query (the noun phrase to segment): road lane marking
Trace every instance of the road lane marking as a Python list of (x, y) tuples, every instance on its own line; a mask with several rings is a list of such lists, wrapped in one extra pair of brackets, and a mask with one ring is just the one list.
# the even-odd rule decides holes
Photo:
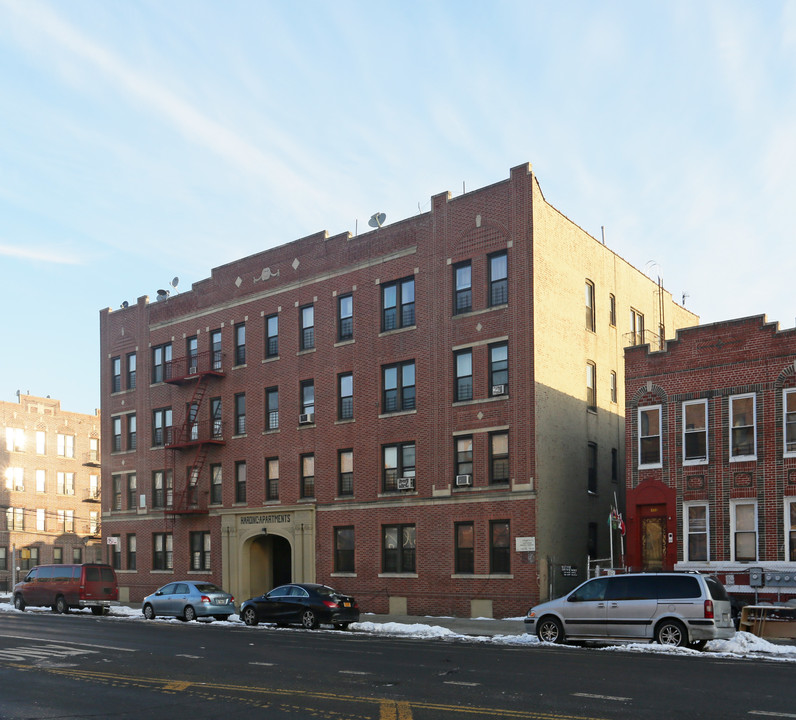
[(337, 671), (341, 674), (362, 675), (369, 675), (372, 673), (365, 671), (343, 670), (342, 670)]
[(0, 660), (21, 661), (40, 661), (50, 659), (63, 659), (80, 655), (93, 654), (97, 654), (97, 651), (93, 650), (82, 649), (66, 647), (61, 645), (50, 644), (35, 648), (27, 647), (19, 647), (0, 650)]
[[(108, 650), (116, 650), (124, 652), (137, 652), (136, 650), (114, 646), (108, 646), (90, 643), (85, 643), (70, 641), (59, 641), (60, 644), (65, 645), (73, 645)], [(37, 642), (42, 642), (42, 637), (31, 636), (9, 635), (4, 634), (0, 635), (0, 639), (12, 639), (25, 640)]]
[(481, 683), (477, 682), (457, 681), (442, 681), (446, 684), (461, 686), (475, 687), (480, 685)]
[(380, 704), (380, 720), (412, 720), (412, 715), (409, 703), (405, 702), (382, 701)]
[(194, 683), (185, 681), (174, 681), (164, 685), (163, 690), (172, 691), (181, 691), (185, 690), (190, 687)]
[(796, 718), (796, 714), (782, 713), (766, 711), (751, 710), (748, 714), (754, 715), (771, 717), (788, 718)]
[(276, 664), (274, 663), (253, 661), (248, 664), (252, 665), (263, 666), (272, 667)]
[(599, 699), (613, 701), (619, 701), (624, 702), (632, 700), (630, 697), (612, 696), (596, 694), (582, 693), (573, 693), (572, 695), (576, 697), (581, 697), (593, 699)]

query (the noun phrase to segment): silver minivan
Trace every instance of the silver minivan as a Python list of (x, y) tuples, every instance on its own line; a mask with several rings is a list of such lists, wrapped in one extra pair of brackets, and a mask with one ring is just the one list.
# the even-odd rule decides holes
[(696, 573), (631, 573), (591, 579), (580, 585), (567, 595), (531, 608), (525, 618), (526, 632), (534, 633), (544, 642), (562, 643), (565, 639), (599, 641), (656, 641), (663, 644), (701, 649), (709, 639), (730, 639), (736, 633), (731, 614), (731, 603), (724, 587), (715, 577)]

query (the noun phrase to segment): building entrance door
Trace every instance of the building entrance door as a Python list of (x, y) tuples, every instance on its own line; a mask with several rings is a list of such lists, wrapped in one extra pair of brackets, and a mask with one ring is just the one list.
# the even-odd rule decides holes
[(666, 518), (659, 516), (641, 517), (641, 533), (642, 567), (643, 571), (660, 571), (664, 569), (664, 563), (666, 552)]
[(292, 554), (290, 542), (284, 537), (269, 534), (255, 537), (251, 545), (249, 556), (251, 587), (252, 595), (261, 595), (280, 585), (292, 582)]

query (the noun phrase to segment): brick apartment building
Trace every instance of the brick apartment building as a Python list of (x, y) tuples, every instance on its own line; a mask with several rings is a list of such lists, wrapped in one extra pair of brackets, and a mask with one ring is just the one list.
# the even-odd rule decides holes
[(779, 331), (776, 323), (767, 323), (762, 315), (680, 330), (663, 351), (641, 346), (626, 349), (627, 520), (628, 564), (639, 570), (671, 569), (707, 571), (717, 574), (732, 592), (761, 599), (786, 599), (796, 596), (796, 330)]
[(13, 586), (16, 567), (21, 577), (32, 566), (42, 563), (90, 562), (103, 559), (100, 537), (100, 414), (90, 415), (62, 411), (58, 400), (19, 394), (17, 403), (0, 401), (0, 477), (4, 479), (0, 486), (0, 589), (8, 590)]
[(608, 507), (624, 488), (623, 346), (650, 340), (698, 321), (658, 285), (563, 216), (545, 200), (529, 164), (513, 168), (508, 180), (453, 198), (446, 192), (433, 197), (430, 211), (359, 235), (319, 233), (216, 268), (189, 291), (101, 311), (103, 442), (103, 534), (116, 536), (121, 598), (136, 601), (170, 579), (188, 575), (217, 582), (242, 600), (286, 581), (321, 581), (354, 595), (366, 611), (505, 616), (521, 614), (533, 602), (585, 578), (586, 557), (608, 553)]

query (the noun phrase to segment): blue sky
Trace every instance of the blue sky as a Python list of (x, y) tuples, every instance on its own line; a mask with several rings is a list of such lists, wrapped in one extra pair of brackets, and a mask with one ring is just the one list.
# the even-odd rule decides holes
[(665, 286), (706, 322), (763, 313), (784, 328), (794, 326), (796, 174), (796, 1), (496, 2), (444, 1), (361, 2), (70, 0), (66, 2), (0, 0), (0, 310), (3, 326), (0, 360), (0, 400), (13, 401), (17, 390), (60, 398), (63, 409), (89, 413), (99, 406), (99, 309), (150, 296), (178, 275), (183, 292), (220, 264), (326, 229), (332, 234), (364, 228), (371, 213), (384, 211), (388, 222), (429, 210), (430, 196), (448, 190), (454, 195), (506, 179), (512, 166), (531, 161), (548, 201), (598, 239), (604, 225), (608, 245), (636, 266), (662, 276)]

